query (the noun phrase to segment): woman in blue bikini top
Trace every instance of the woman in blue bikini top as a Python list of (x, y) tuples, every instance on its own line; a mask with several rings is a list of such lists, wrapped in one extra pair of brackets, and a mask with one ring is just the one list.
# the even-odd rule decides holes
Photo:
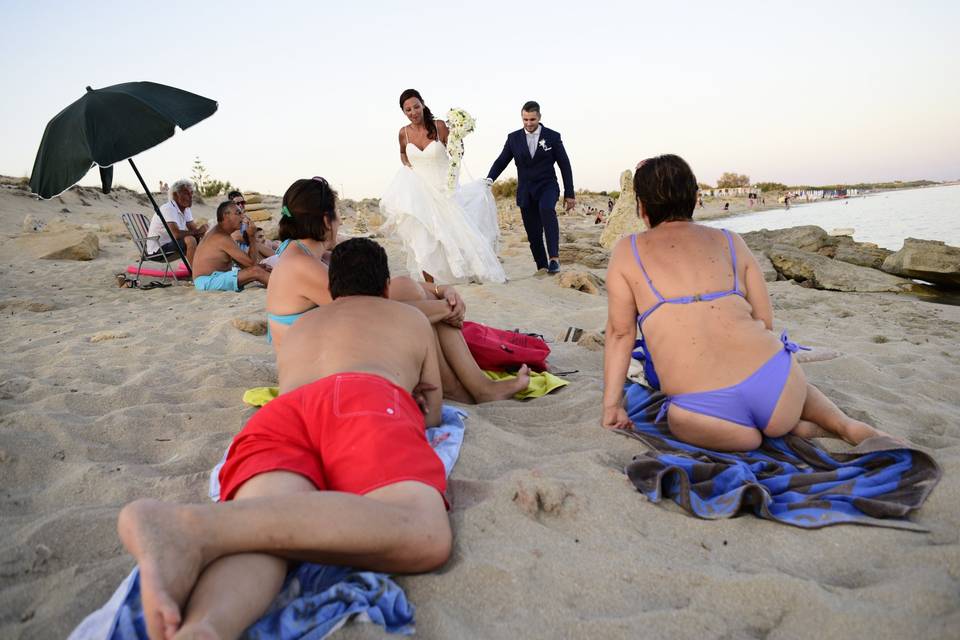
[(667, 395), (657, 420), (665, 418), (674, 437), (694, 445), (718, 450), (745, 451), (758, 447), (764, 434), (773, 438), (790, 432), (808, 437), (831, 433), (855, 444), (878, 431), (845, 415), (817, 389), (808, 383), (793, 354), (801, 347), (773, 331), (772, 306), (760, 268), (742, 239), (726, 230), (718, 230), (696, 224), (691, 220), (698, 196), (697, 180), (687, 163), (676, 155), (665, 155), (640, 162), (633, 177), (639, 213), (650, 230), (621, 240), (614, 249), (608, 272), (608, 319), (605, 342), (603, 427), (630, 428), (630, 421), (623, 406), (623, 387), (632, 351), (643, 359), (647, 382)]

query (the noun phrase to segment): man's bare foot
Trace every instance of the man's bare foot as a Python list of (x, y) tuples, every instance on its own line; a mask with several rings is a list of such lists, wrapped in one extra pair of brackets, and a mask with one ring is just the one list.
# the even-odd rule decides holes
[(527, 365), (522, 365), (518, 371), (515, 379), (511, 379), (498, 381), (491, 381), (491, 383), (483, 393), (477, 395), (476, 400), (478, 404), (492, 401), (508, 399), (527, 388), (530, 380), (529, 369)]
[(121, 512), (118, 519), (118, 532), (125, 547), (137, 561), (140, 572), (141, 597), (148, 634), (151, 639), (171, 639), (181, 624), (181, 611), (204, 565), (200, 547), (191, 534), (189, 522), (185, 516), (186, 507), (145, 499), (128, 504)]
[(805, 438), (837, 438), (838, 435), (812, 422), (805, 420), (800, 420), (794, 429), (790, 433), (797, 436)]

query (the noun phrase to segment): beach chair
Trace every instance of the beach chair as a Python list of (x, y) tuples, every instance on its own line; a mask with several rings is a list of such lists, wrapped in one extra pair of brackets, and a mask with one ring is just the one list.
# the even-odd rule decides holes
[(159, 240), (159, 236), (148, 236), (149, 222), (145, 215), (138, 213), (123, 213), (121, 217), (130, 234), (132, 240), (137, 247), (140, 255), (135, 278), (136, 285), (139, 287), (142, 267), (145, 261), (156, 262), (163, 262), (165, 266), (161, 282), (165, 282), (168, 273), (176, 283), (177, 279), (175, 271), (171, 263), (171, 259), (175, 261), (180, 259), (179, 253), (174, 249), (167, 251), (159, 250), (151, 253), (148, 249), (148, 239)]

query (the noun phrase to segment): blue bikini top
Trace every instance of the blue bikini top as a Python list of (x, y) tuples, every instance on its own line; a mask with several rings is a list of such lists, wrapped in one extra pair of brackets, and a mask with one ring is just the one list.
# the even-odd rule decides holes
[[(289, 326), (294, 324), (302, 315), (313, 309), (313, 307), (300, 312), (282, 315), (267, 313), (268, 324), (267, 327), (267, 337), (268, 343), (272, 343), (272, 337), (270, 332), (269, 321), (273, 321), (283, 325)], [(291, 241), (289, 239), (282, 242), (274, 254), (279, 257), (288, 247), (291, 242), (295, 242), (300, 249), (309, 257), (313, 257), (312, 252), (298, 240)]]
[(651, 290), (659, 301), (639, 315), (637, 321), (640, 337), (635, 344), (635, 348), (632, 357), (643, 362), (644, 374), (648, 384), (655, 389), (660, 389), (659, 378), (652, 358), (642, 333), (642, 322), (663, 304), (687, 304), (704, 301), (710, 301), (732, 295), (739, 295), (745, 298), (745, 294), (739, 290), (738, 283), (736, 255), (731, 234), (727, 229), (722, 230), (728, 241), (734, 276), (733, 287), (727, 290), (689, 296), (682, 296), (668, 299), (663, 297), (655, 287), (645, 268), (639, 255), (636, 243), (636, 234), (631, 236), (631, 243), (636, 260)]
[(659, 301), (638, 316), (638, 327), (642, 327), (643, 321), (663, 304), (687, 304), (704, 301), (710, 301), (732, 295), (739, 295), (745, 298), (745, 294), (739, 290), (738, 281), (736, 255), (731, 234), (727, 229), (722, 230), (728, 241), (734, 277), (732, 289), (689, 296), (682, 296), (668, 299), (663, 297), (655, 287), (644, 266), (638, 252), (636, 241), (636, 234), (631, 236), (631, 243), (636, 260), (651, 290)]

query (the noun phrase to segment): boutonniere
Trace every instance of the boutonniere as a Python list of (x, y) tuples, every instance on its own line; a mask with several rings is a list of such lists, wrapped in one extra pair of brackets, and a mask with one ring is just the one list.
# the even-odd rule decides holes
[(547, 145), (546, 140), (542, 139), (538, 141), (538, 146), (545, 151), (548, 151), (552, 149), (552, 147), (548, 146)]

